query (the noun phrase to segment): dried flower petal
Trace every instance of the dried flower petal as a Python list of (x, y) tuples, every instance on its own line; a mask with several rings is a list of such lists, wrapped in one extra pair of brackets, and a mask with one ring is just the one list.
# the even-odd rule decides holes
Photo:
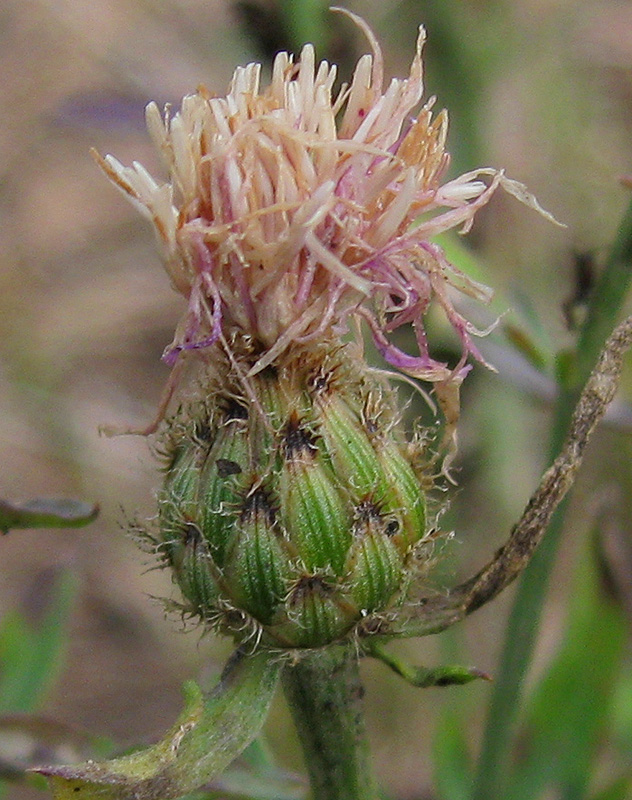
[[(249, 374), (254, 375), (296, 343), (302, 344), (345, 331), (351, 317), (364, 318), (385, 361), (413, 376), (442, 384), (463, 380), (468, 355), (481, 360), (471, 336), (481, 334), (454, 309), (450, 287), (485, 301), (491, 293), (455, 269), (429, 238), (451, 229), (469, 230), (475, 214), (500, 185), (531, 207), (542, 210), (523, 186), (486, 167), (441, 184), (449, 159), (445, 149), (447, 113), (432, 116), (433, 98), (411, 119), (423, 93), (421, 52), (426, 34), (421, 27), (409, 76), (383, 89), (383, 60), (379, 45), (366, 23), (348, 11), (337, 9), (353, 19), (368, 37), (373, 53), (359, 59), (351, 84), (333, 95), (336, 68), (323, 61), (316, 67), (314, 48), (306, 44), (297, 63), (284, 51), (275, 58), (270, 86), (260, 89), (260, 64), (236, 68), (227, 97), (212, 97), (204, 88), (184, 98), (180, 112), (162, 115), (154, 102), (147, 107), (147, 126), (169, 172), (169, 183), (159, 185), (138, 162), (126, 168), (110, 155), (98, 160), (105, 172), (154, 223), (172, 285), (189, 301), (187, 310), (164, 357), (172, 365), (183, 351), (205, 350), (219, 340), (227, 343), (240, 335), (260, 343), (261, 355)], [(423, 319), (432, 301), (439, 304), (460, 338), (464, 354), (455, 368), (434, 359), (428, 351)], [(418, 353), (412, 356), (397, 349), (388, 338), (396, 328), (412, 322), (417, 335)]]

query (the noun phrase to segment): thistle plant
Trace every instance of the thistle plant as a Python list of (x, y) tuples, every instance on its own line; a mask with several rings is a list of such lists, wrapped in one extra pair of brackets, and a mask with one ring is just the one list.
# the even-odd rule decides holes
[[(144, 544), (171, 573), (182, 597), (173, 603), (183, 615), (234, 639), (236, 650), (217, 689), (206, 698), (189, 686), (185, 712), (165, 738), (153, 748), (107, 762), (43, 769), (58, 797), (172, 799), (203, 786), (257, 736), (280, 678), (303, 745), (314, 798), (322, 800), (372, 800), (377, 796), (364, 735), (358, 665), (363, 655), (378, 658), (418, 686), (464, 683), (482, 675), (477, 670), (452, 666), (425, 669), (404, 664), (383, 648), (391, 639), (442, 631), (497, 595), (526, 565), (554, 509), (571, 483), (590, 433), (613, 395), (632, 326), (627, 322), (612, 338), (579, 404), (567, 442), (502, 549), (475, 577), (441, 595), (424, 591), (424, 581), (437, 555), (435, 483), (447, 477), (456, 444), (460, 386), (474, 361), (484, 362), (473, 339), (482, 334), (458, 309), (458, 295), (487, 301), (491, 292), (451, 265), (432, 237), (454, 228), (465, 232), (499, 186), (546, 215), (522, 185), (487, 167), (447, 181), (447, 115), (433, 114), (431, 98), (411, 117), (422, 100), (422, 29), (408, 77), (383, 88), (383, 61), (379, 45), (363, 21), (345, 11), (363, 29), (373, 52), (359, 59), (351, 84), (334, 93), (335, 67), (315, 60), (313, 47), (306, 45), (296, 63), (286, 52), (276, 56), (269, 87), (260, 89), (260, 64), (237, 69), (226, 97), (215, 97), (203, 88), (185, 98), (177, 114), (149, 104), (146, 123), (170, 176), (160, 184), (138, 162), (127, 168), (111, 156), (95, 156), (103, 170), (153, 224), (172, 286), (186, 299), (186, 309), (163, 359), (173, 370), (156, 418), (142, 433), (155, 434), (164, 471), (155, 526), (143, 533)], [(446, 423), (438, 454), (431, 451), (428, 432), (407, 432), (392, 384), (393, 370), (430, 384)], [(437, 359), (425, 333), (429, 310), (440, 309), (460, 340), (461, 356), (453, 365)], [(361, 336), (366, 329), (389, 369), (377, 370), (366, 363)], [(404, 352), (393, 342), (393, 333), (406, 324), (414, 330), (416, 352)]]

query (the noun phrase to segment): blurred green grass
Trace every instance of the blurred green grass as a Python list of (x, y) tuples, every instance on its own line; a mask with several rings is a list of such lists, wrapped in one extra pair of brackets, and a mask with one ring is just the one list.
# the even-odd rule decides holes
[[(170, 293), (147, 230), (100, 176), (86, 154), (90, 146), (158, 168), (142, 126), (142, 107), (147, 100), (174, 101), (201, 82), (221, 94), (235, 65), (265, 54), (265, 44), (242, 26), (234, 5), (224, 0), (100, 0), (88, 4), (79, 0), (6, 0), (0, 13), (3, 125), (0, 134), (0, 379), (0, 450), (4, 461), (2, 495), (20, 498), (49, 494), (80, 496), (101, 502), (102, 518), (82, 532), (21, 534), (0, 540), (0, 617), (12, 613), (48, 565), (72, 565), (81, 582), (70, 634), (71, 659), (45, 709), (53, 716), (129, 742), (160, 733), (178, 712), (178, 684), (208, 661), (220, 664), (226, 647), (194, 634), (175, 636), (178, 625), (145, 595), (169, 596), (172, 590), (164, 575), (152, 572), (119, 527), (126, 514), (151, 515), (155, 472), (145, 442), (134, 439), (99, 440), (95, 430), (100, 423), (141, 423), (151, 416), (167, 373), (158, 360), (178, 317), (179, 300)], [(388, 75), (406, 75), (419, 22), (427, 24), (427, 87), (451, 113), (452, 173), (491, 163), (523, 182), (569, 227), (559, 231), (500, 194), (480, 216), (467, 242), (489, 281), (515, 309), (528, 297), (534, 335), (555, 351), (573, 342), (560, 307), (573, 293), (574, 254), (590, 251), (602, 263), (628, 198), (617, 177), (632, 170), (632, 12), (619, 2), (586, 0), (443, 0), (439, 2), (358, 2), (348, 6), (368, 19), (384, 44)], [(478, 366), (465, 385), (458, 489), (441, 524), (457, 533), (439, 566), (447, 584), (481, 564), (503, 540), (545, 465), (552, 408), (550, 389), (516, 360), (495, 375)], [(443, 778), (432, 784), (431, 743), (436, 730), (456, 762), (475, 758), (490, 690), (485, 686), (415, 692), (375, 666), (367, 665), (368, 698), (377, 771), (394, 798), (468, 797), (444, 754)], [(615, 417), (592, 447), (573, 500), (526, 690), (554, 664), (562, 640), (571, 575), (583, 557), (600, 497), (616, 485), (622, 521), (619, 539), (629, 538), (631, 486), (629, 420)], [(287, 46), (297, 48), (308, 31), (346, 65), (367, 47), (345, 19), (323, 15), (326, 4), (253, 2)], [(494, 674), (510, 598), (503, 598), (452, 633), (458, 656)], [(627, 797), (625, 743), (631, 740), (629, 720), (621, 711), (618, 727), (602, 737), (593, 788), (612, 798)], [(268, 736), (289, 767), (299, 764), (287, 714), (279, 703)], [(441, 642), (430, 639), (400, 646), (401, 651), (424, 664), (442, 661)], [(40, 797), (31, 788), (10, 788), (10, 798)], [(625, 697), (626, 671), (617, 674), (617, 697)], [(625, 559), (617, 555), (615, 567), (625, 572)], [(439, 329), (435, 341), (449, 349)]]

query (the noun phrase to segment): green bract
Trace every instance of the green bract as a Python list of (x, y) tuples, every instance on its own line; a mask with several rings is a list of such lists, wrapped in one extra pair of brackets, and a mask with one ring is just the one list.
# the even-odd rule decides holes
[(217, 355), (212, 370), (200, 382), (199, 393), (168, 422), (164, 448), (167, 459), (165, 481), (159, 497), (159, 534), (155, 542), (166, 565), (171, 567), (185, 601), (184, 610), (241, 641), (254, 634), (272, 647), (317, 647), (357, 633), (379, 630), (379, 619), (401, 600), (411, 572), (417, 570), (428, 540), (419, 443), (406, 442), (395, 413), (392, 392), (384, 378), (368, 369), (352, 345), (315, 348), (280, 360), (255, 376), (246, 377), (257, 354), (246, 350), (230, 361)]

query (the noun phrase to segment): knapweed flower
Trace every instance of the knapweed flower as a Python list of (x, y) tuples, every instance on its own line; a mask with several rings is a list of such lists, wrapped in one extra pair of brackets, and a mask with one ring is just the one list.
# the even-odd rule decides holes
[[(365, 320), (385, 361), (413, 376), (435, 382), (462, 378), (468, 353), (480, 358), (471, 337), (478, 332), (453, 307), (450, 287), (486, 301), (490, 293), (451, 265), (430, 238), (455, 227), (467, 231), (477, 210), (487, 202), (499, 184), (533, 204), (523, 187), (491, 169), (482, 169), (442, 183), (450, 159), (445, 150), (448, 117), (444, 111), (432, 118), (432, 98), (413, 116), (423, 94), (421, 51), (425, 36), (421, 28), (408, 79), (392, 81), (384, 92), (382, 51), (370, 30), (359, 18), (345, 10), (367, 34), (374, 54), (360, 58), (350, 84), (333, 95), (336, 67), (324, 61), (316, 66), (313, 46), (306, 44), (297, 63), (285, 51), (277, 54), (268, 88), (260, 88), (260, 63), (236, 69), (227, 97), (215, 97), (203, 88), (183, 100), (181, 110), (172, 116), (151, 102), (146, 109), (147, 126), (169, 172), (169, 183), (156, 182), (139, 163), (126, 168), (110, 155), (99, 162), (110, 177), (154, 223), (171, 283), (188, 300), (188, 308), (164, 357), (172, 365), (182, 351), (206, 350), (219, 340), (246, 335), (261, 344), (261, 354), (249, 372), (254, 375), (290, 347), (344, 333), (352, 316)], [(423, 319), (432, 301), (439, 303), (463, 342), (463, 358), (454, 368), (431, 357), (426, 339)], [(419, 352), (407, 355), (390, 342), (389, 334), (402, 325), (413, 324)]]
[[(378, 43), (364, 22), (345, 11), (364, 30), (374, 52), (359, 59), (351, 83), (334, 95), (335, 67), (323, 62), (316, 66), (313, 47), (306, 44), (297, 63), (285, 52), (275, 58), (269, 87), (260, 89), (260, 64), (236, 69), (227, 97), (215, 97), (203, 88), (185, 99), (175, 115), (149, 104), (147, 125), (170, 173), (169, 183), (157, 183), (138, 162), (127, 168), (110, 156), (99, 160), (104, 170), (155, 224), (169, 278), (189, 304), (164, 359), (170, 364), (191, 355), (201, 366), (197, 396), (184, 402), (165, 425), (166, 478), (159, 499), (159, 534), (151, 540), (181, 587), (186, 610), (240, 639), (249, 634), (276, 647), (311, 647), (379, 630), (381, 619), (405, 600), (410, 581), (427, 559), (429, 536), (424, 489), (427, 457), (418, 441), (406, 441), (388, 382), (365, 365), (359, 347), (341, 341), (353, 318), (365, 322), (386, 362), (412, 376), (433, 382), (450, 423), (468, 355), (480, 358), (471, 336), (478, 332), (453, 306), (454, 289), (485, 301), (490, 293), (451, 265), (430, 237), (453, 228), (468, 229), (476, 212), (501, 184), (531, 205), (536, 205), (521, 185), (508, 181), (501, 172), (485, 168), (443, 183), (448, 164), (445, 111), (433, 118), (431, 99), (412, 117), (422, 98), (422, 29), (408, 78), (383, 87), (383, 59)], [(463, 355), (454, 366), (435, 360), (428, 349), (423, 319), (433, 301), (441, 307), (461, 339)], [(408, 323), (416, 333), (417, 353), (407, 354), (391, 343), (391, 332)]]
[[(305, 753), (314, 799), (377, 798), (365, 741), (358, 662), (364, 654), (380, 659), (416, 686), (443, 686), (487, 676), (477, 670), (458, 667), (414, 668), (382, 648), (389, 639), (440, 632), (491, 600), (525, 568), (554, 511), (572, 483), (589, 436), (617, 390), (623, 354), (632, 341), (632, 317), (614, 331), (579, 400), (566, 442), (503, 546), (477, 574), (446, 592), (414, 592), (415, 582), (427, 572), (437, 534), (427, 514), (426, 495), (434, 480), (422, 436), (406, 436), (387, 372), (368, 368), (359, 342), (343, 338), (352, 320), (365, 323), (387, 363), (431, 383), (454, 423), (454, 402), (470, 356), (480, 358), (471, 338), (477, 332), (452, 305), (455, 290), (485, 300), (489, 292), (452, 267), (431, 237), (455, 227), (465, 230), (499, 185), (540, 211), (526, 189), (493, 169), (481, 169), (442, 184), (447, 165), (445, 113), (432, 118), (430, 100), (411, 118), (422, 97), (421, 32), (409, 77), (382, 90), (382, 56), (365, 23), (350, 15), (367, 34), (374, 53), (359, 60), (351, 85), (332, 95), (336, 69), (323, 62), (316, 68), (313, 49), (306, 45), (297, 64), (284, 52), (276, 58), (269, 88), (260, 91), (258, 64), (238, 69), (225, 99), (199, 89), (173, 117), (148, 106), (148, 126), (169, 167), (170, 183), (158, 184), (138, 163), (127, 169), (110, 156), (99, 160), (104, 170), (155, 224), (172, 285), (187, 298), (187, 310), (164, 357), (171, 364), (196, 363), (196, 380), (174, 396), (161, 439), (164, 473), (154, 530), (141, 532), (181, 588), (181, 611), (234, 638), (237, 648), (216, 688), (206, 696), (189, 685), (185, 710), (163, 739), (152, 747), (103, 762), (40, 768), (60, 800), (174, 800), (204, 787), (259, 734), (280, 677)], [(434, 359), (429, 351), (423, 322), (431, 303), (439, 304), (461, 339), (462, 355), (454, 367)], [(410, 323), (417, 336), (417, 353), (405, 354), (391, 342), (392, 331)]]

